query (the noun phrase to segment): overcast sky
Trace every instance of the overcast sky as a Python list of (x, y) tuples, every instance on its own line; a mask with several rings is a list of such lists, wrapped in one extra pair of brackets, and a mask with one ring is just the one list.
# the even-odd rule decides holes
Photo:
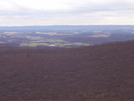
[(134, 25), (134, 0), (0, 0), (0, 26), (17, 26), (36, 25)]

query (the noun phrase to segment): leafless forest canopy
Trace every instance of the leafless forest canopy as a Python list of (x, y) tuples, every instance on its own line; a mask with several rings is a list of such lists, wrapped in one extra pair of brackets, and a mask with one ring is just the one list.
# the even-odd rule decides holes
[(123, 41), (125, 42), (120, 42), (106, 43), (98, 45), (80, 47), (72, 48), (62, 48), (64, 47), (56, 48), (36, 48), (14, 47), (9, 47), (1, 46), (0, 49), (0, 101), (134, 101), (134, 41)]

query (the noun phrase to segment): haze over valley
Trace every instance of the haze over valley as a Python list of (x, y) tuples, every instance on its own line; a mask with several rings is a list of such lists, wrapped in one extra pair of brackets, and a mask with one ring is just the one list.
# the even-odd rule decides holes
[(88, 46), (103, 43), (121, 41), (134, 40), (134, 26), (121, 26), (113, 25), (105, 26), (107, 25), (93, 26), (89, 25), (83, 26), (73, 26), (69, 25), (67, 26), (31, 26), (13, 27), (0, 27), (0, 46), (8, 46), (27, 47), (71, 47)]
[(64, 0), (0, 0), (0, 101), (134, 101), (134, 0)]

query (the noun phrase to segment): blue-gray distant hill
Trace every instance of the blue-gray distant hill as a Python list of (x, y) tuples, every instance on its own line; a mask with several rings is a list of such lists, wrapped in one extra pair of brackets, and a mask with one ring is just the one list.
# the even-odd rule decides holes
[(111, 30), (115, 29), (113, 30), (118, 29), (132, 29), (130, 30), (134, 29), (134, 25), (53, 25), (51, 26), (0, 26), (0, 30), (2, 31), (3, 30), (11, 30), (9, 31), (18, 30), (27, 30), (25, 31), (30, 30)]

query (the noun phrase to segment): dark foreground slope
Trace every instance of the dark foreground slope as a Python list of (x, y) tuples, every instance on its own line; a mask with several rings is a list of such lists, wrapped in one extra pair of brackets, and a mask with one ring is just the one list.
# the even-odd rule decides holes
[(0, 101), (123, 101), (134, 101), (134, 41), (130, 41), (126, 42), (122, 42), (106, 44), (87, 47), (68, 49), (33, 49), (17, 48), (13, 48), (1, 47), (0, 52)]

